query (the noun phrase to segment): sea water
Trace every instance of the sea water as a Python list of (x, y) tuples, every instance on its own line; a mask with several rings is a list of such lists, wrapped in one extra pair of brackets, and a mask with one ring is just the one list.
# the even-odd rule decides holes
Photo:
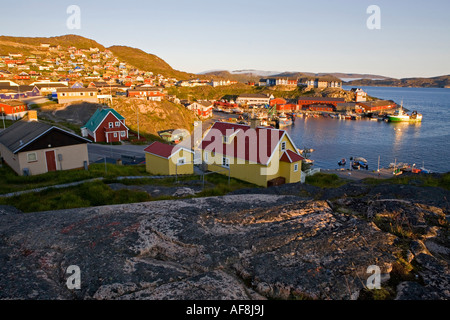
[[(376, 170), (380, 162), (380, 168), (387, 167), (392, 163), (405, 163), (419, 167), (423, 167), (434, 172), (450, 172), (450, 88), (408, 88), (386, 87), (360, 87), (371, 96), (387, 100), (392, 100), (399, 104), (403, 102), (403, 106), (410, 111), (416, 110), (423, 115), (422, 123), (391, 123), (366, 119), (360, 120), (342, 120), (322, 117), (316, 118), (297, 118), (294, 125), (285, 128), (299, 149), (314, 149), (310, 156), (315, 162), (314, 167), (326, 169), (339, 169), (338, 163), (342, 158), (346, 159), (348, 165), (350, 157), (364, 157), (368, 162), (370, 170)], [(345, 90), (349, 90), (353, 87), (344, 87)]]

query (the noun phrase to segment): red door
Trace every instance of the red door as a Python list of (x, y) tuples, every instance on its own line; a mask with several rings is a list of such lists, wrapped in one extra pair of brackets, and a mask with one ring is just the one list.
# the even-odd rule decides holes
[(49, 172), (52, 171), (56, 171), (56, 164), (55, 153), (52, 149), (52, 151), (46, 151), (45, 156), (46, 154), (47, 169)]

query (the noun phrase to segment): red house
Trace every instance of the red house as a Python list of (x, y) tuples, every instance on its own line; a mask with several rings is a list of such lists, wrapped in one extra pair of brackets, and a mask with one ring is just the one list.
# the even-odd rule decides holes
[(6, 119), (14, 120), (22, 118), (26, 113), (27, 113), (28, 109), (26, 104), (20, 101), (16, 100), (13, 100), (9, 101), (0, 101), (0, 113), (2, 116), (4, 115)]
[(312, 105), (326, 105), (336, 107), (338, 103), (344, 103), (346, 99), (342, 98), (337, 98), (317, 97), (312, 97), (310, 98), (301, 98), (298, 100), (298, 104), (302, 110), (303, 109)]
[(113, 142), (119, 142), (128, 139), (128, 133), (129, 129), (125, 124), (125, 118), (112, 108), (106, 108), (102, 109), (97, 109), (97, 110), (88, 121), (85, 126), (81, 128), (82, 136), (87, 137), (91, 139), (95, 142), (104, 142), (108, 143)]
[(269, 106), (279, 105), (283, 105), (287, 103), (287, 101), (285, 99), (281, 98), (276, 98), (271, 100), (270, 100), (269, 104), (271, 105)]
[(127, 90), (127, 97), (143, 97), (153, 101), (161, 101), (164, 96), (164, 93), (160, 91), (160, 89), (152, 87), (135, 87), (137, 88)]

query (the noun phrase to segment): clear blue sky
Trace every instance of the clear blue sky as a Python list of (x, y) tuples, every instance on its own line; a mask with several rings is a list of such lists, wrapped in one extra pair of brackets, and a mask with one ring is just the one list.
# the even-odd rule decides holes
[[(292, 0), (168, 0), (148, 1), (62, 0), (40, 1), (30, 0), (3, 3), (0, 24), (0, 35), (45, 37), (69, 34), (77, 34), (93, 39), (106, 46), (118, 44), (136, 47), (160, 57), (176, 69), (196, 73), (208, 70), (226, 70), (249, 69), (284, 71), (370, 73), (400, 78), (416, 76), (431, 77), (450, 73), (450, 0), (409, 1), (403, 0), (341, 0), (318, 0), (314, 1)], [(69, 30), (65, 24), (69, 16), (66, 12), (68, 5), (78, 5), (81, 10), (81, 30)], [(365, 12), (369, 5), (378, 5), (381, 10), (381, 30), (369, 30), (365, 24), (370, 15)]]

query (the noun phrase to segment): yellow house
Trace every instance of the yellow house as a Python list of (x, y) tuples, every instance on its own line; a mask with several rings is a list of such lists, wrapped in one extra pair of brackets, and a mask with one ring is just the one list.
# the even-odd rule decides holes
[(208, 170), (217, 172), (264, 187), (286, 183), (296, 183), (301, 181), (301, 165), (304, 158), (299, 154), (295, 145), (286, 131), (267, 127), (259, 127), (223, 122), (215, 122), (206, 134), (200, 145), (203, 162), (207, 164)]
[(146, 152), (146, 171), (156, 175), (175, 175), (194, 174), (194, 169), (193, 159), (194, 151), (178, 146), (174, 146), (156, 141), (143, 150)]

